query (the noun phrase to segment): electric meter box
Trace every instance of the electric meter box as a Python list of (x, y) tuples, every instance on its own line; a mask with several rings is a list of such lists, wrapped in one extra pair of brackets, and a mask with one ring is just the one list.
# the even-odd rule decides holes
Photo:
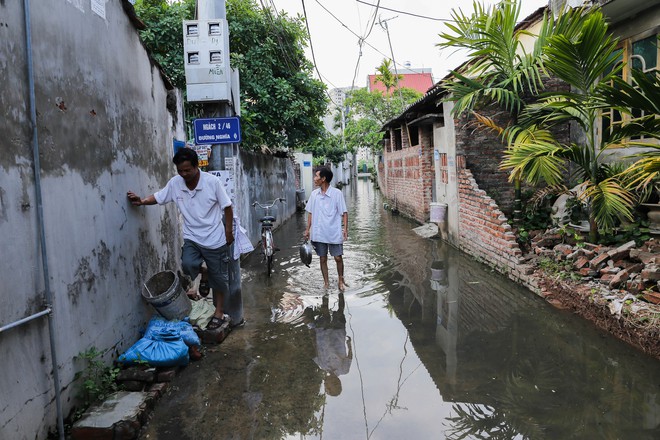
[(192, 102), (206, 102), (231, 101), (231, 73), (229, 59), (229, 38), (228, 25), (226, 19), (214, 19), (210, 20), (183, 20), (184, 62), (187, 90), (187, 101)]

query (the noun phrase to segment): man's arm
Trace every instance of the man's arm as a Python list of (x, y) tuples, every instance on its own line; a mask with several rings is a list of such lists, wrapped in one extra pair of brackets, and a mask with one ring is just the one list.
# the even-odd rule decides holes
[(310, 230), (312, 223), (312, 216), (311, 212), (308, 212), (307, 225), (306, 229), (304, 233), (304, 237), (306, 240), (309, 239), (310, 235)]
[(233, 225), (233, 209), (231, 205), (224, 208), (225, 228), (225, 233), (227, 244), (228, 245), (234, 242)]
[(153, 194), (148, 196), (147, 197), (143, 199), (134, 193), (130, 191), (128, 191), (127, 196), (130, 201), (134, 206), (151, 205), (157, 204), (157, 202)]
[(348, 236), (348, 213), (346, 212), (344, 212), (342, 216), (343, 226), (343, 235), (344, 240), (347, 240)]

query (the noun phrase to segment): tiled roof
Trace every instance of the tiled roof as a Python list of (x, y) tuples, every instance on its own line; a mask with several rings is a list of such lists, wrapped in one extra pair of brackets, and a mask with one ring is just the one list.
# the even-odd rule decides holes
[[(402, 78), (399, 82), (399, 86), (412, 89), (422, 93), (424, 93), (433, 86), (433, 79), (431, 73), (411, 73), (409, 74), (402, 74)], [(369, 84), (368, 89), (371, 91), (379, 90), (386, 93), (386, 87), (380, 82), (376, 80), (376, 74), (368, 76)]]

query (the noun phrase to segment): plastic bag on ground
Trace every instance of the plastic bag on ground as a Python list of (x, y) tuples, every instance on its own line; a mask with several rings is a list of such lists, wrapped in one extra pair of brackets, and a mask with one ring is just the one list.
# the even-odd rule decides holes
[(179, 332), (181, 337), (187, 346), (196, 346), (201, 344), (199, 337), (195, 332), (192, 326), (189, 322), (175, 320), (169, 321), (162, 317), (158, 316), (154, 316), (149, 322), (144, 337), (148, 339), (158, 339), (158, 334), (163, 331), (167, 331), (169, 329), (173, 329)]
[(126, 365), (137, 364), (145, 362), (152, 366), (160, 367), (183, 366), (189, 364), (189, 351), (188, 347), (181, 337), (180, 333), (173, 328), (159, 330), (152, 335), (155, 339), (141, 338), (123, 354), (119, 356), (118, 361)]
[(200, 329), (205, 330), (207, 327), (213, 316), (215, 311), (215, 307), (209, 302), (205, 300), (201, 300), (197, 301), (192, 301), (192, 308), (188, 318), (191, 324), (198, 326)]

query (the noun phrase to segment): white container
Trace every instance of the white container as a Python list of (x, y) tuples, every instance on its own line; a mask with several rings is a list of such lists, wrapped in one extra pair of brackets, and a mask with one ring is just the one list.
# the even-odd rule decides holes
[(432, 202), (430, 205), (430, 221), (434, 223), (441, 223), (446, 222), (448, 205), (445, 203), (441, 203)]

